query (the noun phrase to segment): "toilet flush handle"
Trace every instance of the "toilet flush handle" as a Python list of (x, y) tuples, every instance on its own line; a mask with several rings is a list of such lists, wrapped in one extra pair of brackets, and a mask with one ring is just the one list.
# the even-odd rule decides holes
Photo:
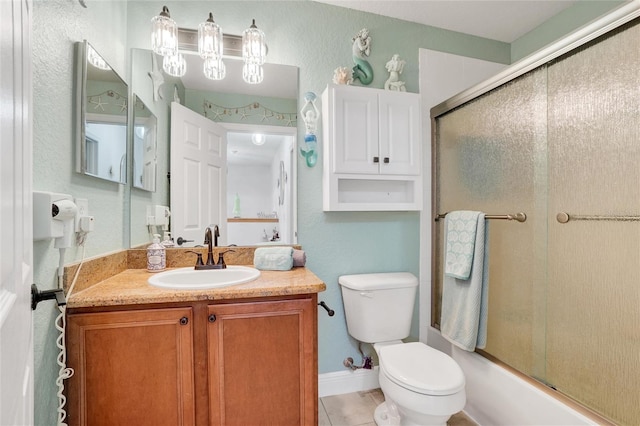
[(364, 297), (373, 298), (374, 296), (373, 297), (373, 292), (367, 292), (363, 291), (359, 293), (361, 294), (360, 295)]

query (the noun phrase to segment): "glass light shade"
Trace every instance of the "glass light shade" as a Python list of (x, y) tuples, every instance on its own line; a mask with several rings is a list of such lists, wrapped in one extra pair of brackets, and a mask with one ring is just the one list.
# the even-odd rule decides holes
[(252, 143), (255, 145), (260, 146), (264, 144), (266, 140), (265, 135), (263, 134), (258, 133), (254, 133), (252, 136)]
[(245, 63), (243, 66), (243, 80), (250, 84), (258, 84), (262, 82), (264, 77), (263, 69), (261, 65), (250, 63)]
[(266, 56), (266, 46), (264, 33), (256, 27), (254, 19), (250, 28), (243, 31), (242, 42), (242, 52), (245, 63), (248, 63), (260, 65), (264, 64)]
[(153, 52), (163, 56), (172, 56), (177, 54), (178, 50), (177, 23), (170, 17), (168, 8), (164, 5), (162, 12), (151, 20), (152, 24), (151, 43)]
[(206, 78), (213, 80), (221, 80), (225, 78), (226, 74), (226, 68), (224, 63), (221, 57), (216, 58), (208, 58), (204, 60), (203, 69), (204, 74)]
[(168, 74), (175, 77), (183, 77), (186, 73), (186, 62), (182, 54), (178, 53), (178, 54), (171, 56), (165, 56), (163, 60), (163, 70)]
[(223, 52), (223, 34), (220, 26), (214, 22), (212, 13), (209, 13), (209, 18), (198, 26), (198, 49), (200, 57), (204, 59), (221, 57)]
[(90, 64), (99, 69), (104, 70), (111, 70), (111, 68), (101, 56), (88, 44), (87, 53), (87, 60)]

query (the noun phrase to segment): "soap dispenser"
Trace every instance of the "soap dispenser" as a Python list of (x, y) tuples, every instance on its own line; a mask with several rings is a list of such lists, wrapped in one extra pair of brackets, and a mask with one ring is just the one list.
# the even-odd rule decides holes
[(164, 270), (166, 267), (166, 251), (164, 246), (160, 242), (160, 234), (154, 234), (152, 244), (148, 246), (147, 251), (147, 270), (150, 272), (156, 272)]

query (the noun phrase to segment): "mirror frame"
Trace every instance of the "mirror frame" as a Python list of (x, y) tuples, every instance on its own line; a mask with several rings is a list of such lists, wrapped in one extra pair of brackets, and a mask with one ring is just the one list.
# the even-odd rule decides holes
[[(129, 88), (127, 83), (112, 67), (111, 71), (120, 81), (124, 85), (126, 93), (123, 98), (126, 103), (126, 110), (122, 116), (125, 129), (123, 170), (119, 172), (120, 179), (110, 179), (87, 172), (87, 149), (86, 145), (87, 135), (86, 129), (87, 119), (92, 115), (87, 110), (87, 85), (88, 63), (88, 50), (92, 49), (99, 54), (87, 40), (76, 43), (76, 64), (77, 68), (76, 77), (76, 139), (75, 143), (76, 151), (76, 172), (86, 176), (89, 176), (109, 182), (125, 185), (127, 182), (129, 164), (129, 144), (128, 140), (129, 130)], [(105, 117), (104, 122), (113, 122)]]

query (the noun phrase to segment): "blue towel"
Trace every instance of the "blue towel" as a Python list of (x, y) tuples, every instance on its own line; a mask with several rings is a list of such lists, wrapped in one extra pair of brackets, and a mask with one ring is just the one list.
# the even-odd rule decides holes
[[(485, 223), (485, 217), (483, 213), (478, 212), (477, 217), (475, 235), (473, 242), (473, 252), (471, 256), (471, 266), (468, 279), (457, 278), (448, 274), (445, 269), (443, 276), (443, 287), (441, 321), (441, 334), (453, 344), (467, 351), (474, 351), (476, 347), (483, 349), (486, 345), (488, 299), (488, 227)], [(459, 232), (458, 228), (452, 230), (450, 225), (449, 216), (457, 212), (452, 212), (445, 217), (445, 246), (451, 232)]]
[(264, 270), (290, 270), (293, 266), (293, 247), (260, 247), (255, 250), (254, 255), (254, 265), (257, 269)]
[(448, 222), (445, 243), (446, 248), (445, 253), (445, 274), (451, 277), (457, 278), (465, 280), (469, 278), (471, 271), (473, 262), (476, 233), (478, 226), (478, 218), (481, 212), (471, 211), (454, 211), (446, 215), (447, 224)]

